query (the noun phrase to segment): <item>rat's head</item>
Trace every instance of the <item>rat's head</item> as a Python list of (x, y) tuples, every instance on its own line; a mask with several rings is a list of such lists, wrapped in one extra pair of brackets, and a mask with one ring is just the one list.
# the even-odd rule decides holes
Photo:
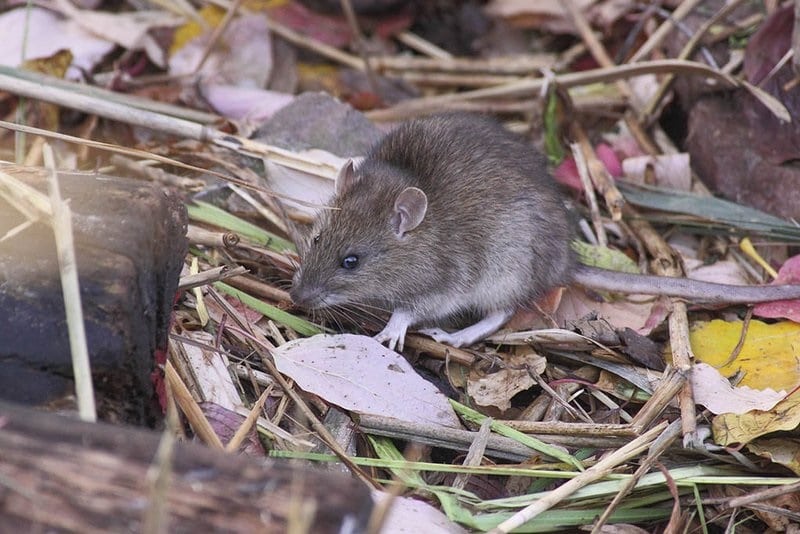
[(355, 170), (352, 161), (348, 161), (336, 181), (336, 192), (332, 208), (323, 210), (316, 219), (310, 231), (298, 246), (302, 264), (294, 276), (291, 297), (295, 303), (311, 309), (325, 308), (349, 304), (365, 304), (393, 308), (393, 303), (405, 297), (397, 292), (407, 271), (414, 269), (409, 263), (416, 249), (414, 242), (425, 229), (419, 227), (424, 220), (428, 205), (427, 195), (418, 188), (401, 186), (403, 180), (394, 180), (402, 172), (392, 169), (382, 169), (377, 173), (373, 171)]

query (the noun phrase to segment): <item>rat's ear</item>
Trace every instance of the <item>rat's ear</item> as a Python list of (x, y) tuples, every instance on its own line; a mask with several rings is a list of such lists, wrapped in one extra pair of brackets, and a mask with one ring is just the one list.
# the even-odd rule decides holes
[(346, 163), (341, 168), (335, 182), (335, 193), (337, 196), (342, 194), (353, 186), (357, 180), (357, 175), (356, 175), (354, 162), (352, 159), (348, 159)]
[(427, 210), (427, 197), (421, 189), (414, 187), (408, 187), (401, 192), (396, 198), (394, 206), (394, 213), (392, 219), (392, 227), (398, 237), (402, 237), (405, 233), (410, 231), (417, 227), (423, 220)]

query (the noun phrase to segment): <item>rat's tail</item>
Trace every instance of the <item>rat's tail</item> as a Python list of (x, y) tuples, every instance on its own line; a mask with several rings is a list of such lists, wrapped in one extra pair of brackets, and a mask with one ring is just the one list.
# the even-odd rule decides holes
[(800, 299), (800, 285), (773, 285), (749, 286), (721, 284), (690, 279), (626, 273), (582, 265), (578, 265), (574, 271), (573, 282), (594, 290), (633, 294), (662, 295), (681, 298), (692, 301), (713, 304), (745, 304), (781, 300)]

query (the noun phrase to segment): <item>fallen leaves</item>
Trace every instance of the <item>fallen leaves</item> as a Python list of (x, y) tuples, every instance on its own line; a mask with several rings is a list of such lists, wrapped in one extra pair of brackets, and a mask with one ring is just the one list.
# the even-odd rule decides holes
[(73, 55), (72, 67), (89, 71), (107, 54), (114, 48), (114, 43), (87, 31), (72, 21), (63, 19), (49, 10), (33, 7), (29, 11), (23, 8), (14, 9), (0, 14), (0, 33), (3, 37), (3, 45), (0, 49), (0, 65), (16, 66), (26, 59), (48, 57), (61, 50), (69, 50)]
[(800, 426), (800, 391), (782, 401), (769, 411), (753, 410), (741, 415), (731, 414), (723, 414), (714, 418), (712, 425), (715, 441), (722, 445), (746, 444), (759, 437), (773, 432), (790, 431)]
[(531, 351), (518, 355), (510, 355), (505, 361), (505, 365), (494, 372), (486, 373), (478, 369), (474, 369), (467, 383), (467, 391), (474, 401), (481, 406), (493, 406), (503, 412), (511, 408), (511, 398), (518, 393), (529, 389), (537, 382), (533, 377), (543, 373), (547, 364), (546, 359)]
[[(420, 377), (403, 357), (382, 345), (370, 337), (344, 334), (340, 335), (321, 335), (300, 339), (286, 343), (273, 352), (277, 368), (295, 381), (304, 390), (317, 395), (341, 408), (359, 413), (380, 415), (411, 422), (432, 423), (448, 426), (458, 427), (460, 423), (447, 400), (434, 386)], [(387, 391), (394, 391), (396, 395), (387, 395)]]

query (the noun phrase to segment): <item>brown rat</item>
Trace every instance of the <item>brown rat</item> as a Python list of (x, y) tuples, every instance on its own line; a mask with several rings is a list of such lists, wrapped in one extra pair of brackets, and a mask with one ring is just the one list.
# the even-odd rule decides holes
[(543, 156), (490, 118), (464, 113), (450, 113), (407, 122), (386, 135), (356, 169), (350, 161), (338, 176), (332, 210), (322, 210), (305, 240), (298, 244), (302, 263), (295, 275), (291, 296), (296, 303), (316, 310), (348, 305), (392, 312), (391, 319), (375, 339), (402, 348), (406, 330), (415, 325), (434, 326), (453, 316), (470, 312), (481, 318), (477, 323), (451, 334), (436, 328), (424, 331), (436, 339), (457, 346), (472, 344), (499, 329), (518, 308), (555, 287), (573, 282), (598, 290), (665, 295), (716, 303), (741, 303), (800, 298), (800, 286), (732, 286), (684, 279), (622, 273), (578, 265), (571, 252), (572, 228), (566, 208), (547, 170)]

